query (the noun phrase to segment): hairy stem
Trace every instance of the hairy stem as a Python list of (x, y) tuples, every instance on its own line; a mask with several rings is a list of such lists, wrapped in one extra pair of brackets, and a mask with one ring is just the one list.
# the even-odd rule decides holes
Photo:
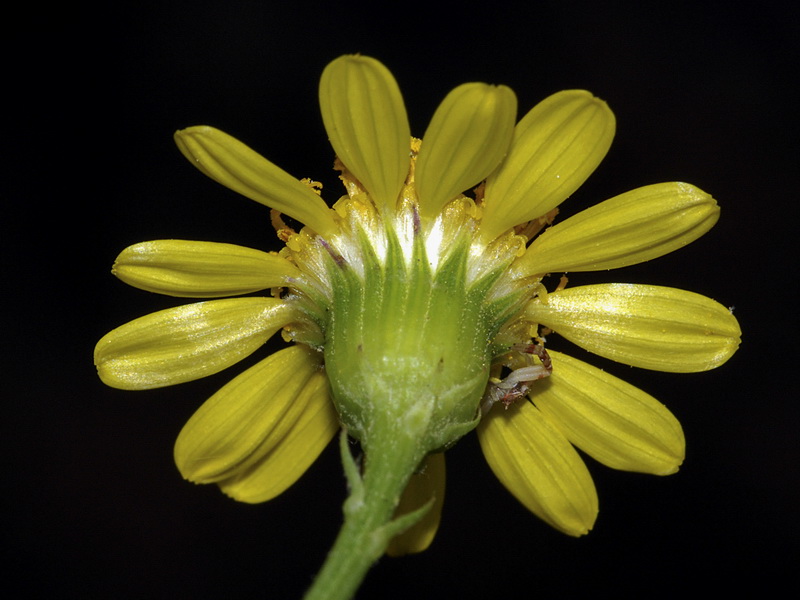
[(417, 522), (430, 509), (430, 503), (419, 510), (393, 520), (392, 517), (410, 477), (426, 454), (414, 436), (391, 427), (384, 432), (377, 427), (368, 446), (363, 478), (359, 473), (348, 447), (347, 436), (343, 431), (341, 442), (342, 458), (351, 493), (343, 505), (344, 523), (332, 548), (306, 596), (305, 600), (346, 600), (352, 598), (372, 565), (383, 555), (392, 538)]

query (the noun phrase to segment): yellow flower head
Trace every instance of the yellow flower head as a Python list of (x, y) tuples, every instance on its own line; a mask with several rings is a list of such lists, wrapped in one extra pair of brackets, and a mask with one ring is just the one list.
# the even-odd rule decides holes
[[(341, 425), (360, 441), (369, 467), (393, 446), (413, 466), (423, 461), (396, 509), (402, 515), (435, 498), (434, 508), (407, 533), (394, 537), (388, 551), (395, 554), (424, 550), (435, 534), (444, 491), (443, 450), (475, 427), (488, 463), (506, 487), (534, 513), (566, 534), (582, 535), (592, 528), (597, 512), (597, 496), (589, 474), (574, 446), (612, 468), (658, 474), (675, 473), (684, 458), (684, 439), (680, 425), (667, 409), (648, 394), (586, 363), (545, 348), (545, 335), (552, 331), (601, 356), (633, 366), (672, 372), (703, 371), (723, 364), (737, 349), (741, 330), (728, 309), (704, 296), (672, 288), (620, 283), (546, 289), (541, 280), (547, 274), (612, 269), (650, 260), (690, 243), (714, 226), (720, 212), (712, 196), (684, 182), (648, 185), (610, 199), (550, 227), (558, 206), (583, 183), (604, 157), (614, 136), (615, 119), (605, 103), (584, 91), (564, 91), (546, 98), (516, 123), (517, 100), (510, 88), (470, 82), (453, 90), (437, 109), (421, 141), (412, 138), (402, 97), (394, 78), (380, 62), (364, 56), (344, 56), (327, 65), (320, 83), (321, 111), (347, 194), (330, 209), (319, 196), (319, 184), (294, 178), (231, 136), (210, 127), (192, 127), (175, 133), (179, 149), (198, 169), (224, 185), (273, 209), (272, 222), (286, 246), (278, 253), (210, 242), (161, 240), (132, 245), (119, 255), (113, 272), (125, 282), (146, 290), (181, 297), (218, 298), (153, 313), (109, 332), (97, 345), (94, 359), (103, 382), (122, 389), (145, 389), (181, 383), (218, 372), (253, 352), (278, 331), (292, 344), (237, 376), (201, 406), (177, 438), (174, 457), (183, 476), (197, 483), (217, 483), (227, 495), (246, 502), (265, 502), (290, 486), (318, 456)], [(280, 212), (306, 225), (299, 233), (284, 225)], [(268, 296), (242, 296), (267, 289)]]

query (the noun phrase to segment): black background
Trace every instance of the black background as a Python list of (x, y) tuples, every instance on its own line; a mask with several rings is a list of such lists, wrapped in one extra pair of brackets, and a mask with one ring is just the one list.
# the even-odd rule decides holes
[(134, 393), (107, 389), (97, 379), (90, 359), (94, 344), (105, 332), (137, 316), (181, 302), (128, 288), (108, 274), (115, 255), (129, 243), (167, 237), (230, 242), (265, 249), (277, 248), (266, 209), (209, 181), (188, 164), (170, 141), (173, 130), (193, 124), (213, 124), (240, 138), (294, 175), (322, 179), (328, 202), (340, 195), (316, 100), (317, 79), (326, 63), (345, 52), (375, 55), (393, 71), (405, 96), (413, 133), (421, 135), (437, 103), (458, 83), (475, 80), (507, 84), (517, 92), (521, 115), (546, 95), (565, 88), (585, 87), (608, 102), (618, 118), (616, 142), (600, 168), (562, 208), (564, 216), (636, 186), (684, 179), (712, 193), (722, 205), (722, 219), (711, 232), (681, 252), (622, 271), (573, 276), (570, 285), (599, 281), (646, 282), (691, 289), (734, 307), (744, 332), (742, 350), (722, 368), (703, 374), (675, 375), (637, 370), (598, 359), (593, 361), (665, 401), (682, 422), (687, 436), (687, 460), (679, 473), (666, 479), (612, 471), (587, 459), (598, 488), (601, 510), (594, 532), (577, 541), (551, 530), (520, 506), (492, 476), (472, 435), (448, 452), (448, 486), (442, 525), (433, 546), (420, 556), (380, 560), (362, 587), (361, 598), (654, 596), (685, 591), (756, 587), (767, 594), (790, 577), (798, 548), (798, 413), (795, 375), (798, 153), (797, 95), (798, 13), (772, 2), (579, 3), (564, 0), (510, 4), (373, 3), (155, 2), (44, 10), (8, 20), (4, 38), (5, 104), (2, 174), (4, 368), (0, 428), (4, 482), (5, 587), (17, 597), (80, 598), (296, 598), (305, 589), (337, 532), (345, 489), (335, 445), (285, 495), (260, 506), (237, 505), (213, 488), (183, 482), (171, 461), (173, 439), (196, 407), (244, 366), (174, 388)]

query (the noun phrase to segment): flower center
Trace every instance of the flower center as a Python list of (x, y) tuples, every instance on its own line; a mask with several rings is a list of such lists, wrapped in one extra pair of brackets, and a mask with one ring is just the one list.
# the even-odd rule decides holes
[(335, 205), (340, 231), (326, 239), (304, 230), (288, 237), (286, 253), (305, 275), (293, 285), (287, 301), (296, 303), (309, 320), (289, 331), (294, 340), (323, 349), (333, 397), (345, 427), (364, 443), (377, 416), (391, 413), (406, 422), (409, 428), (422, 431), (428, 451), (448, 446), (477, 424), (493, 360), (514, 345), (531, 339), (528, 328), (515, 323), (518, 312), (539, 281), (517, 282), (509, 275), (510, 264), (524, 251), (526, 239), (510, 231), (486, 246), (476, 234), (482, 216), (479, 204), (463, 195), (449, 202), (438, 216), (428, 222), (421, 220), (414, 185), (412, 169), (393, 214), (380, 213), (367, 193), (343, 166), (341, 177), (349, 194)]

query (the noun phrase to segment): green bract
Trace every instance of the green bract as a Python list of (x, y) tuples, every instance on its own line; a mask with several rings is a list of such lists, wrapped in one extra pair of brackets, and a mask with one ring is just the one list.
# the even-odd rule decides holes
[(409, 428), (417, 428), (419, 443), (427, 451), (447, 447), (478, 423), (480, 399), (486, 386), (494, 353), (493, 338), (522, 295), (518, 292), (492, 299), (497, 283), (515, 257), (512, 253), (479, 279), (471, 282), (468, 277), (469, 241), (467, 228), (452, 244), (450, 251), (433, 270), (421, 236), (409, 231), (413, 241), (407, 255), (395, 231), (387, 228), (385, 254), (381, 259), (366, 236), (361, 237), (361, 258), (358, 270), (332, 257), (327, 261), (333, 300), (329, 311), (330, 320), (322, 325), (326, 333), (325, 362), (335, 402), (343, 422), (350, 432), (369, 447), (371, 426), (380, 413), (391, 412)]

